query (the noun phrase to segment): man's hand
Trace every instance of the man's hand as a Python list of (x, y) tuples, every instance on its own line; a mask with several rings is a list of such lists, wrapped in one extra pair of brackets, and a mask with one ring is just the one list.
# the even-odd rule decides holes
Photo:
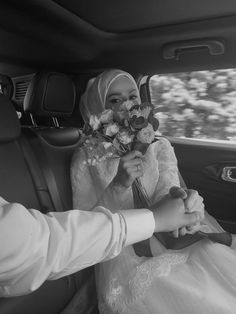
[[(196, 190), (188, 189), (185, 190), (179, 187), (172, 187), (170, 190), (170, 195), (174, 198), (179, 198), (184, 200), (185, 208), (186, 213), (190, 213), (196, 211), (199, 213), (201, 220), (204, 218), (204, 208), (203, 199), (198, 193)], [(198, 230), (199, 223), (197, 223), (197, 224), (180, 228), (179, 230), (175, 230), (173, 233), (174, 238), (179, 236), (179, 233), (182, 236), (188, 233), (193, 233), (195, 229)]]
[(201, 220), (201, 215), (196, 211), (190, 213), (186, 213), (185, 208), (184, 201), (180, 198), (174, 198), (169, 194), (164, 196), (161, 200), (151, 207), (152, 212), (153, 210), (154, 218), (156, 223), (155, 232), (167, 232), (175, 230), (186, 226), (190, 226), (195, 224)]

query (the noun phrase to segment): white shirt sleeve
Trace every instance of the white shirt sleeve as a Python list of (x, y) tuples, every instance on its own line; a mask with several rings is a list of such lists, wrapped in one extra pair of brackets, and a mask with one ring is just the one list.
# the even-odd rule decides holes
[(14, 296), (26, 294), (37, 289), (46, 279), (56, 279), (72, 273), (104, 260), (112, 258), (119, 254), (123, 246), (132, 244), (138, 241), (151, 237), (154, 231), (154, 218), (152, 212), (148, 210), (132, 210), (119, 213), (112, 213), (103, 207), (99, 206), (92, 212), (79, 210), (73, 210), (65, 212), (52, 212), (45, 215), (34, 209), (27, 209), (19, 203), (8, 203), (0, 197), (0, 296)]

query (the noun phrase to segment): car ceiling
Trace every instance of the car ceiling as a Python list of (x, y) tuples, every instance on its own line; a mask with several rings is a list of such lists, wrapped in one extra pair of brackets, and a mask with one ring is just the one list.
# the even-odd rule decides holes
[[(7, 0), (0, 3), (0, 56), (1, 60), (0, 71), (10, 74), (29, 72), (33, 69), (48, 68), (68, 72), (78, 73), (103, 69), (109, 67), (119, 67), (134, 72), (150, 73), (211, 68), (228, 67), (236, 66), (235, 58), (236, 52), (236, 0), (177, 0), (98, 0), (27, 0), (17, 1)], [(163, 59), (163, 48), (166, 44), (191, 40), (203, 40), (206, 39), (217, 39), (224, 45), (224, 54), (211, 56), (207, 50), (189, 51), (178, 59)]]
[(119, 0), (108, 0), (98, 1), (90, 0), (80, 1), (74, 0), (70, 1), (66, 0), (56, 0), (55, 2), (59, 4), (80, 18), (99, 29), (112, 33), (134, 31), (155, 27), (162, 25), (167, 25), (192, 21), (212, 18), (224, 15), (225, 16), (229, 16), (236, 13), (236, 6), (234, 0), (224, 2), (221, 0), (208, 0), (204, 1), (188, 0), (180, 0), (176, 1), (170, 0)]

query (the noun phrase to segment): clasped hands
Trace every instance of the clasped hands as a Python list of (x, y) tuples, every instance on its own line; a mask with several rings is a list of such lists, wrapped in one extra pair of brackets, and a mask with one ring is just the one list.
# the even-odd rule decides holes
[(153, 212), (156, 224), (155, 232), (173, 232), (174, 237), (182, 236), (188, 233), (192, 234), (196, 232), (199, 228), (200, 222), (204, 217), (204, 206), (203, 199), (196, 190), (188, 189), (183, 189), (179, 187), (172, 187), (167, 195), (166, 195), (159, 201), (150, 208)]

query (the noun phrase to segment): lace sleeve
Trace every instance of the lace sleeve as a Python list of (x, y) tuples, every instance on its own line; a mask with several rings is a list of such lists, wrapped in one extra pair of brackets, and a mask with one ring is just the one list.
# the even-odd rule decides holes
[(87, 166), (85, 162), (87, 158), (86, 152), (83, 148), (79, 148), (73, 155), (71, 167), (71, 178), (73, 197), (73, 208), (82, 208), (86, 210), (92, 210), (96, 206), (103, 206), (114, 212), (124, 209), (133, 209), (133, 197), (131, 188), (126, 189), (116, 185), (113, 181), (113, 179), (116, 173), (119, 160), (107, 160), (102, 162), (95, 166)]
[(133, 198), (132, 187), (126, 188), (119, 186), (112, 181), (107, 188), (106, 188), (96, 204), (96, 206), (103, 206), (110, 209), (111, 211), (116, 212), (120, 210), (129, 209), (133, 209), (134, 207)]
[(162, 137), (160, 139), (155, 146), (155, 155), (158, 162), (159, 178), (156, 186), (155, 197), (155, 201), (156, 201), (169, 192), (170, 187), (175, 186), (180, 186), (178, 170), (177, 164), (177, 160), (175, 155), (174, 150), (170, 143), (166, 138)]
[(75, 152), (72, 158), (71, 169), (71, 179), (73, 198), (73, 208), (82, 208), (85, 210), (91, 210), (95, 205), (99, 196), (99, 192), (98, 190), (100, 186), (99, 182), (96, 182), (96, 177), (93, 178), (92, 172), (93, 170), (85, 164), (86, 156), (86, 151), (82, 148), (78, 148)]

